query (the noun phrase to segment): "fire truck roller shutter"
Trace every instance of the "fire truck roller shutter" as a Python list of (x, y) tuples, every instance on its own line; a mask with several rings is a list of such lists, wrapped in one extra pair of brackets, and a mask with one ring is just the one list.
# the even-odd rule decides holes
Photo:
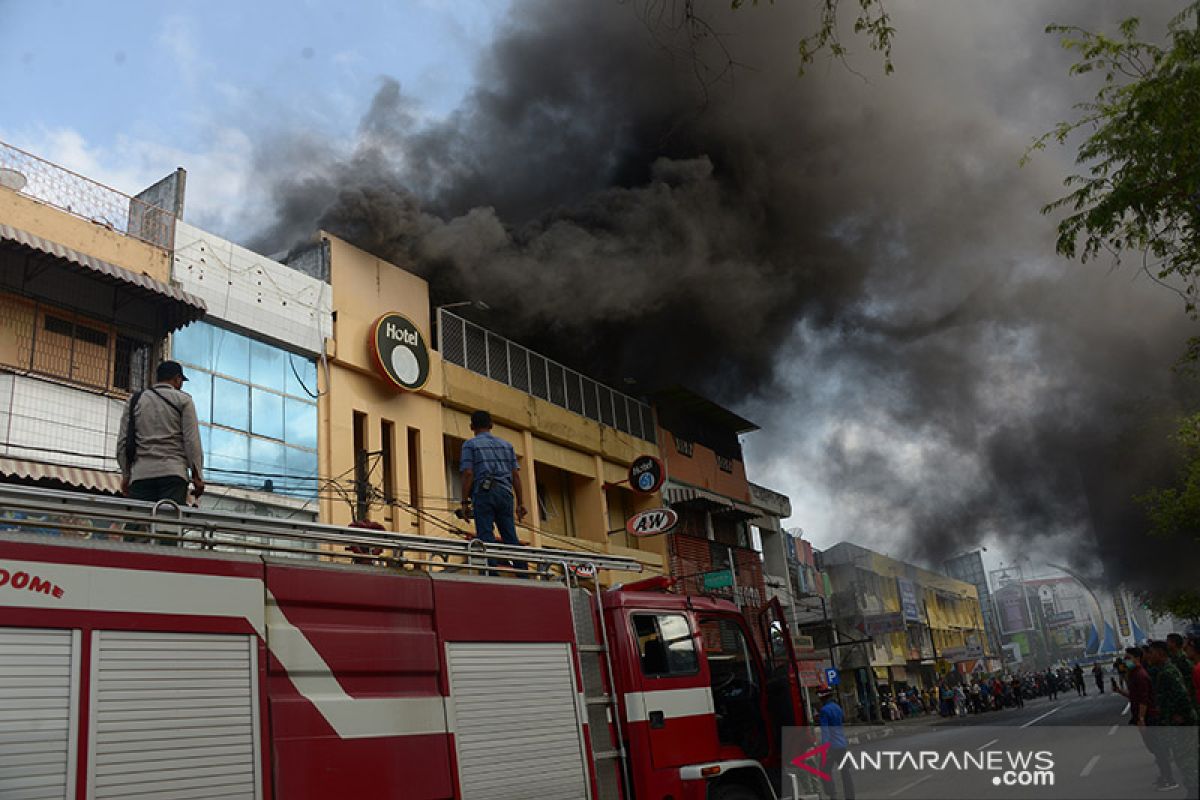
[(447, 659), (462, 800), (529, 800), (534, 797), (561, 800), (587, 800), (587, 776), (577, 693), (570, 648), (566, 643), (507, 643), (447, 643)]
[(20, 798), (30, 800), (75, 798), (75, 786), (78, 694), (80, 682), (80, 636), (79, 631), (0, 627), (0, 798)]
[(93, 637), (91, 670), (92, 686), (89, 732), (88, 799), (109, 800), (133, 795), (188, 800), (199, 798), (262, 800), (259, 730), (256, 638), (240, 635), (114, 631), (97, 631)]

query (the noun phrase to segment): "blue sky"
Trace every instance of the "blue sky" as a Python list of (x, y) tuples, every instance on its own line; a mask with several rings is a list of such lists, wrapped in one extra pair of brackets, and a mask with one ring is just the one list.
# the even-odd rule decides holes
[(301, 131), (348, 142), (383, 75), (395, 77), (426, 113), (439, 116), (454, 108), (470, 85), (474, 61), (508, 7), (504, 0), (403, 0), (342, 3), (294, 0), (148, 2), (140, 0), (88, 3), (63, 0), (0, 0), (0, 75), (6, 90), (0, 115), (0, 138), (126, 191), (136, 191), (180, 165), (189, 170), (188, 219), (234, 236), (246, 230), (228, 213), (254, 191), (245, 184), (254, 145), (282, 131)]

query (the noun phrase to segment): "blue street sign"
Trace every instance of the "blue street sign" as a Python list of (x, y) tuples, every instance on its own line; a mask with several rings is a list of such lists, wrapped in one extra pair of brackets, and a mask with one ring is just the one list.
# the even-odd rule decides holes
[(829, 687), (838, 686), (840, 682), (839, 671), (835, 668), (827, 668), (824, 670), (826, 683)]

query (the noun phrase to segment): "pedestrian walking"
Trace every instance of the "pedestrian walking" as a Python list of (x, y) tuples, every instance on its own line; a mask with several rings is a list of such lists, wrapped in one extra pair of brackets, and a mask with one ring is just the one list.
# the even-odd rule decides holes
[(187, 379), (178, 361), (164, 361), (156, 368), (155, 383), (147, 389), (134, 393), (125, 407), (120, 424), (115, 456), (122, 474), (122, 492), (132, 499), (150, 501), (169, 500), (182, 507), (187, 501), (189, 474), (194, 496), (200, 496), (206, 487), (203, 478), (203, 453), (195, 407), (191, 396), (181, 389)]
[(1093, 665), (1092, 673), (1094, 681), (1100, 694), (1104, 694), (1104, 671), (1102, 666), (1098, 663)]
[(1169, 753), (1186, 785), (1188, 797), (1195, 797), (1200, 789), (1197, 778), (1197, 752), (1194, 740), (1189, 739), (1195, 735), (1189, 729), (1195, 726), (1197, 721), (1195, 710), (1187, 684), (1172, 660), (1167, 642), (1155, 641), (1150, 643), (1146, 656), (1150, 666), (1157, 725), (1161, 728), (1163, 739), (1162, 748)]
[[(527, 514), (517, 460), (513, 446), (492, 434), (493, 422), (488, 411), (478, 410), (471, 415), (471, 426), (474, 437), (463, 444), (460, 465), (462, 496), (462, 512), (464, 519), (474, 519), (477, 539), (486, 543), (495, 543), (495, 529), (504, 543), (510, 545), (522, 545), (516, 533), (515, 520), (522, 520)], [(521, 559), (508, 562), (515, 570), (526, 571), (529, 565)], [(489, 565), (494, 569), (498, 564), (497, 559), (489, 559)]]
[(1072, 674), (1072, 682), (1076, 691), (1078, 696), (1086, 696), (1086, 688), (1082, 666), (1076, 662)]
[(1154, 759), (1159, 773), (1154, 785), (1161, 790), (1170, 790), (1178, 787), (1174, 780), (1174, 774), (1168, 750), (1163, 747), (1163, 738), (1155, 725), (1156, 717), (1152, 680), (1146, 668), (1144, 651), (1137, 647), (1126, 648), (1127, 690), (1120, 692), (1129, 699), (1130, 715), (1130, 724), (1136, 726), (1145, 746)]
[(1017, 708), (1024, 708), (1024, 703), (1022, 682), (1020, 676), (1014, 676), (1011, 681), (1011, 686), (1014, 702)]
[(847, 800), (854, 800), (855, 792), (851, 769), (840, 769), (848, 748), (848, 744), (844, 729), (844, 714), (831, 691), (825, 690), (818, 695), (823, 703), (817, 715), (821, 731), (821, 745), (829, 745), (828, 754), (831, 778), (828, 784), (828, 795), (833, 800), (838, 797), (836, 782), (840, 778), (843, 795)]
[(1057, 679), (1053, 671), (1048, 667), (1045, 676), (1045, 683), (1050, 700), (1056, 700), (1058, 692)]

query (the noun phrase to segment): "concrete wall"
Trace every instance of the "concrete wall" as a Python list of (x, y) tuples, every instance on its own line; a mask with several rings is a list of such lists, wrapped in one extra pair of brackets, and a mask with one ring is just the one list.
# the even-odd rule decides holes
[(8, 189), (0, 189), (0, 218), (4, 223), (131, 271), (145, 275), (165, 283), (170, 282), (171, 271), (168, 251), (115, 231), (101, 224), (82, 219)]
[(203, 299), (207, 303), (209, 321), (220, 321), (243, 329), (257, 337), (269, 338), (292, 349), (316, 356), (323, 352), (323, 342), (332, 332), (332, 293), (328, 284), (190, 225), (180, 222), (176, 225), (173, 276), (183, 289)]
[[(398, 498), (409, 504), (443, 506), (433, 515), (450, 523), (443, 437), (443, 413), (439, 398), (441, 390), (440, 356), (431, 351), (431, 379), (421, 392), (404, 392), (375, 372), (368, 345), (374, 322), (385, 313), (398, 312), (411, 319), (429, 342), (429, 295), (426, 281), (332, 236), (321, 234), (329, 243), (333, 311), (336, 315), (329, 349), (330, 366), (328, 379), (322, 375), (320, 406), (321, 476), (347, 483), (354, 473), (354, 412), (365, 414), (367, 451), (383, 450), (382, 421), (391, 421), (395, 432), (391, 466)], [(388, 521), (393, 531), (437, 535), (444, 532), (414, 513), (398, 508)], [(349, 503), (326, 494), (321, 501), (323, 520), (337, 524), (349, 524), (354, 512)], [(419, 498), (411, 494), (408, 449), (409, 428), (419, 441)], [(381, 521), (382, 514), (376, 509), (371, 518)], [(377, 483), (383, 467), (372, 479)]]
[(711, 491), (744, 502), (751, 502), (750, 487), (742, 460), (732, 459), (732, 471), (727, 473), (719, 468), (716, 455), (712, 450), (699, 444), (694, 444), (691, 457), (678, 452), (673, 434), (660, 427), (659, 440), (670, 477), (674, 480)]

